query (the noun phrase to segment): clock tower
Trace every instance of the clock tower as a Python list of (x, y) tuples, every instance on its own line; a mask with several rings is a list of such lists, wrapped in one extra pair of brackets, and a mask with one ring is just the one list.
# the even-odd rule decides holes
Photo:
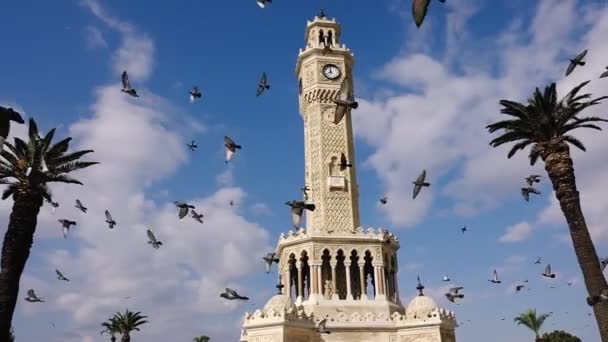
[[(353, 69), (354, 63), (353, 54), (340, 40), (342, 27), (333, 19), (329, 19), (322, 13), (312, 21), (308, 21), (305, 36), (306, 49), (300, 50), (296, 65), (296, 73), (299, 83), (299, 110), (304, 122), (305, 142), (305, 183), (309, 190), (307, 194), (308, 200), (316, 205), (315, 212), (306, 212), (306, 227), (309, 235), (349, 235), (359, 226), (358, 189), (356, 177), (352, 121), (349, 108), (343, 119), (335, 125), (334, 120), (336, 105), (333, 101), (337, 96), (341, 83), (345, 78), (353, 90)], [(343, 153), (352, 166), (340, 171), (340, 158)]]

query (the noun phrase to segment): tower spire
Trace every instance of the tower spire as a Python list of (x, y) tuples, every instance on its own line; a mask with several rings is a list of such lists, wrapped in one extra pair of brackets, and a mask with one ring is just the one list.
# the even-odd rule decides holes
[(419, 292), (419, 296), (424, 296), (423, 291), (424, 287), (425, 288), (421, 283), (419, 275), (417, 278), (418, 283), (416, 288)]
[(323, 9), (321, 8), (319, 13), (318, 16), (320, 18), (325, 18), (326, 16), (326, 15)]

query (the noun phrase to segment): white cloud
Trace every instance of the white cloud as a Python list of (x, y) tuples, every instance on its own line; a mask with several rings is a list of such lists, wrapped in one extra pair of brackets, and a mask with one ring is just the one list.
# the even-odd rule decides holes
[(251, 206), (251, 211), (252, 211), (254, 215), (260, 216), (271, 215), (272, 213), (271, 209), (269, 208), (267, 204), (259, 202), (260, 203), (256, 203)]
[(523, 241), (529, 237), (532, 231), (532, 227), (529, 223), (524, 221), (511, 226), (507, 227), (504, 234), (499, 239), (500, 242), (507, 242), (505, 243)]
[(92, 50), (100, 48), (107, 48), (108, 44), (104, 37), (102, 31), (97, 28), (93, 26), (88, 26), (84, 28), (85, 39), (86, 47)]

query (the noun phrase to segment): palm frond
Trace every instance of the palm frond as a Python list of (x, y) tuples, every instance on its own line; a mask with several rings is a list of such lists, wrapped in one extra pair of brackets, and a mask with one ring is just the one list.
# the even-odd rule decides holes
[(83, 156), (87, 154), (92, 153), (95, 151), (93, 150), (81, 150), (83, 151), (79, 151), (64, 155), (61, 156), (57, 158), (48, 160), (47, 162), (49, 165), (59, 165), (67, 163), (78, 160), (79, 159)]
[(53, 168), (52, 172), (56, 174), (68, 173), (94, 165), (99, 164), (99, 162), (87, 162), (77, 161), (74, 161), (66, 163), (53, 167)]
[(16, 184), (11, 184), (3, 191), (1, 199), (4, 200), (5, 200), (13, 195), (17, 187), (16, 188)]
[(70, 143), (72, 139), (71, 136), (60, 141), (48, 149), (47, 154), (47, 158), (52, 159), (59, 157), (63, 153), (67, 152)]
[(46, 182), (54, 182), (65, 183), (83, 185), (83, 183), (75, 178), (71, 177), (66, 174), (52, 174), (52, 173), (44, 176), (45, 183)]
[(28, 136), (30, 141), (34, 141), (38, 139), (39, 137), (39, 133), (37, 125), (34, 119), (30, 117), (29, 119), (29, 123)]

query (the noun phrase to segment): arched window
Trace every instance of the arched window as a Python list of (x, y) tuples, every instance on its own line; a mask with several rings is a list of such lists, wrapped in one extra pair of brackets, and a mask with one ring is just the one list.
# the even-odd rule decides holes
[(332, 156), (334, 157), (331, 157), (331, 161), (329, 166), (329, 170), (330, 176), (339, 176), (339, 172), (338, 159), (336, 156)]
[(345, 256), (342, 250), (338, 250), (336, 257), (337, 264), (336, 265), (336, 279), (335, 286), (336, 292), (341, 300), (346, 299), (347, 294), (346, 283), (346, 273), (345, 260)]
[(324, 33), (322, 29), (319, 30), (319, 35), (318, 40), (319, 46), (325, 46), (325, 38)]
[(310, 267), (308, 263), (309, 258), (306, 251), (302, 251), (300, 259), (302, 270), (302, 292), (304, 292), (300, 295), (302, 296), (304, 300), (308, 298), (310, 294), (310, 285), (311, 287), (310, 281), (311, 277), (310, 276)]
[(329, 250), (325, 249), (323, 252), (322, 258), (321, 273), (322, 294), (325, 296), (325, 285), (327, 280), (332, 280), (332, 275), (330, 261), (331, 258)]
[(353, 299), (361, 299), (361, 287), (360, 274), (360, 270), (358, 265), (359, 257), (356, 250), (352, 250), (350, 258), (351, 263), (350, 267), (351, 291)]
[(297, 298), (298, 292), (297, 294), (298, 274), (296, 264), (297, 260), (296, 259), (295, 254), (291, 253), (289, 257), (288, 263), (289, 271), (289, 290), (290, 290), (288, 294), (292, 300), (296, 300), (294, 299)]
[(333, 46), (333, 31), (331, 30), (328, 31), (326, 42), (327, 40), (327, 46)]
[(368, 249), (365, 253), (364, 261), (365, 260), (364, 270), (365, 284), (365, 292), (368, 299), (375, 298), (375, 275), (374, 268), (372, 264), (373, 258), (370, 251)]

